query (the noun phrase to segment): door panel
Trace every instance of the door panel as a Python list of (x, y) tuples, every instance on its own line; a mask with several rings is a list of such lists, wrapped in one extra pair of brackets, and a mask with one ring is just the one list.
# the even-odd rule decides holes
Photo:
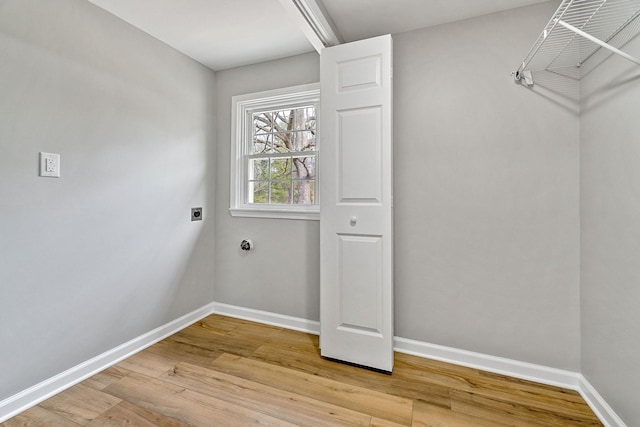
[(380, 266), (382, 265), (382, 237), (376, 236), (339, 235), (339, 266), (341, 314), (340, 327), (344, 329), (352, 328), (354, 333), (365, 331), (382, 335), (382, 321), (381, 317), (382, 297)]
[(342, 92), (350, 90), (358, 90), (367, 89), (373, 87), (380, 87), (380, 80), (382, 73), (381, 69), (382, 65), (380, 55), (343, 61), (338, 64), (338, 91)]
[(322, 162), (320, 174), (321, 193), (321, 352), (323, 356), (390, 372), (393, 367), (393, 227), (392, 182), (392, 41), (389, 35), (324, 49), (321, 53), (321, 114)]
[(338, 177), (339, 203), (380, 203), (382, 198), (382, 176), (381, 153), (382, 147), (381, 124), (382, 116), (380, 106), (370, 108), (354, 109), (337, 112), (338, 126), (338, 156), (340, 160), (340, 173)]

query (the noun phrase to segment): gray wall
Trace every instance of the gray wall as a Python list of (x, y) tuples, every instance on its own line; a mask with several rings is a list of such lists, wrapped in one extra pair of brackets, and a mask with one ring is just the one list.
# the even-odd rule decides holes
[(570, 370), (580, 369), (579, 277), (579, 121), (576, 108), (559, 95), (538, 85), (532, 91), (513, 83), (511, 75), (557, 7), (556, 1), (394, 36), (395, 215), (396, 335), (403, 337)]
[[(0, 2), (0, 361), (0, 400), (67, 369), (199, 307), (213, 300), (214, 222), (208, 216), (214, 209), (215, 157), (215, 73), (83, 0), (4, 0)], [(38, 177), (38, 151), (61, 153), (61, 179)], [(190, 206), (205, 206), (204, 222), (190, 223)]]
[[(217, 72), (218, 127), (216, 223), (216, 255), (215, 300), (219, 302), (313, 320), (319, 320), (319, 221), (242, 218), (231, 217), (229, 210), (231, 126), (231, 96), (315, 82), (319, 82), (319, 56), (314, 52), (284, 59)], [(250, 237), (256, 248), (250, 252), (240, 251), (240, 241)]]
[[(581, 168), (582, 266), (581, 270), (582, 294), (582, 373), (613, 408), (630, 426), (640, 424), (640, 408), (637, 397), (640, 386), (640, 256), (640, 120), (640, 69), (620, 57), (611, 57), (581, 81)], [(624, 49), (640, 57), (640, 36)]]
[[(394, 36), (394, 89), (396, 241), (396, 332), (398, 336), (562, 368), (579, 370), (579, 176), (578, 165), (579, 129), (577, 108), (561, 96), (541, 87), (531, 91), (514, 84), (510, 75), (557, 6), (555, 2)], [(217, 73), (218, 93), (218, 136), (215, 301), (318, 320), (318, 222), (263, 219), (232, 218), (229, 213), (230, 96), (319, 80), (317, 55), (311, 54)], [(256, 245), (256, 251), (245, 255), (239, 249), (239, 242), (248, 236)], [(274, 258), (283, 259), (276, 270), (271, 267)]]

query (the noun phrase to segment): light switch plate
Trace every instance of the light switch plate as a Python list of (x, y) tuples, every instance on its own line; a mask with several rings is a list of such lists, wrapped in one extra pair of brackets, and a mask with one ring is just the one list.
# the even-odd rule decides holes
[(40, 152), (40, 176), (45, 177), (60, 177), (60, 156), (59, 154)]

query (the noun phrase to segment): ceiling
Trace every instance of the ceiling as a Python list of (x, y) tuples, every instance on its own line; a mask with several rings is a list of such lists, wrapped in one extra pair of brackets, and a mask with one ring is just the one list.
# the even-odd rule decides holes
[[(281, 3), (287, 0), (88, 0), (93, 3), (214, 70), (219, 70), (286, 57), (315, 50)], [(384, 34), (404, 32), (537, 3), (542, 3), (549, 0), (322, 0), (326, 11), (342, 37), (347, 42)]]

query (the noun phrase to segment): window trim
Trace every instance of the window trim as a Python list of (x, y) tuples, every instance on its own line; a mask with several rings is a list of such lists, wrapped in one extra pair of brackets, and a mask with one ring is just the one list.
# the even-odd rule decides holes
[[(316, 130), (319, 129), (320, 95), (320, 83), (314, 83), (234, 96), (232, 98), (230, 186), (230, 214), (235, 217), (247, 217), (316, 220), (320, 220), (319, 179), (318, 169), (316, 167), (316, 205), (261, 205), (245, 203), (247, 183), (247, 167), (244, 161), (246, 141), (251, 138), (246, 135), (249, 129), (247, 122), (248, 118), (254, 111), (272, 108), (303, 106), (312, 103), (316, 105)], [(319, 164), (320, 158), (318, 139), (316, 139), (316, 164)]]

